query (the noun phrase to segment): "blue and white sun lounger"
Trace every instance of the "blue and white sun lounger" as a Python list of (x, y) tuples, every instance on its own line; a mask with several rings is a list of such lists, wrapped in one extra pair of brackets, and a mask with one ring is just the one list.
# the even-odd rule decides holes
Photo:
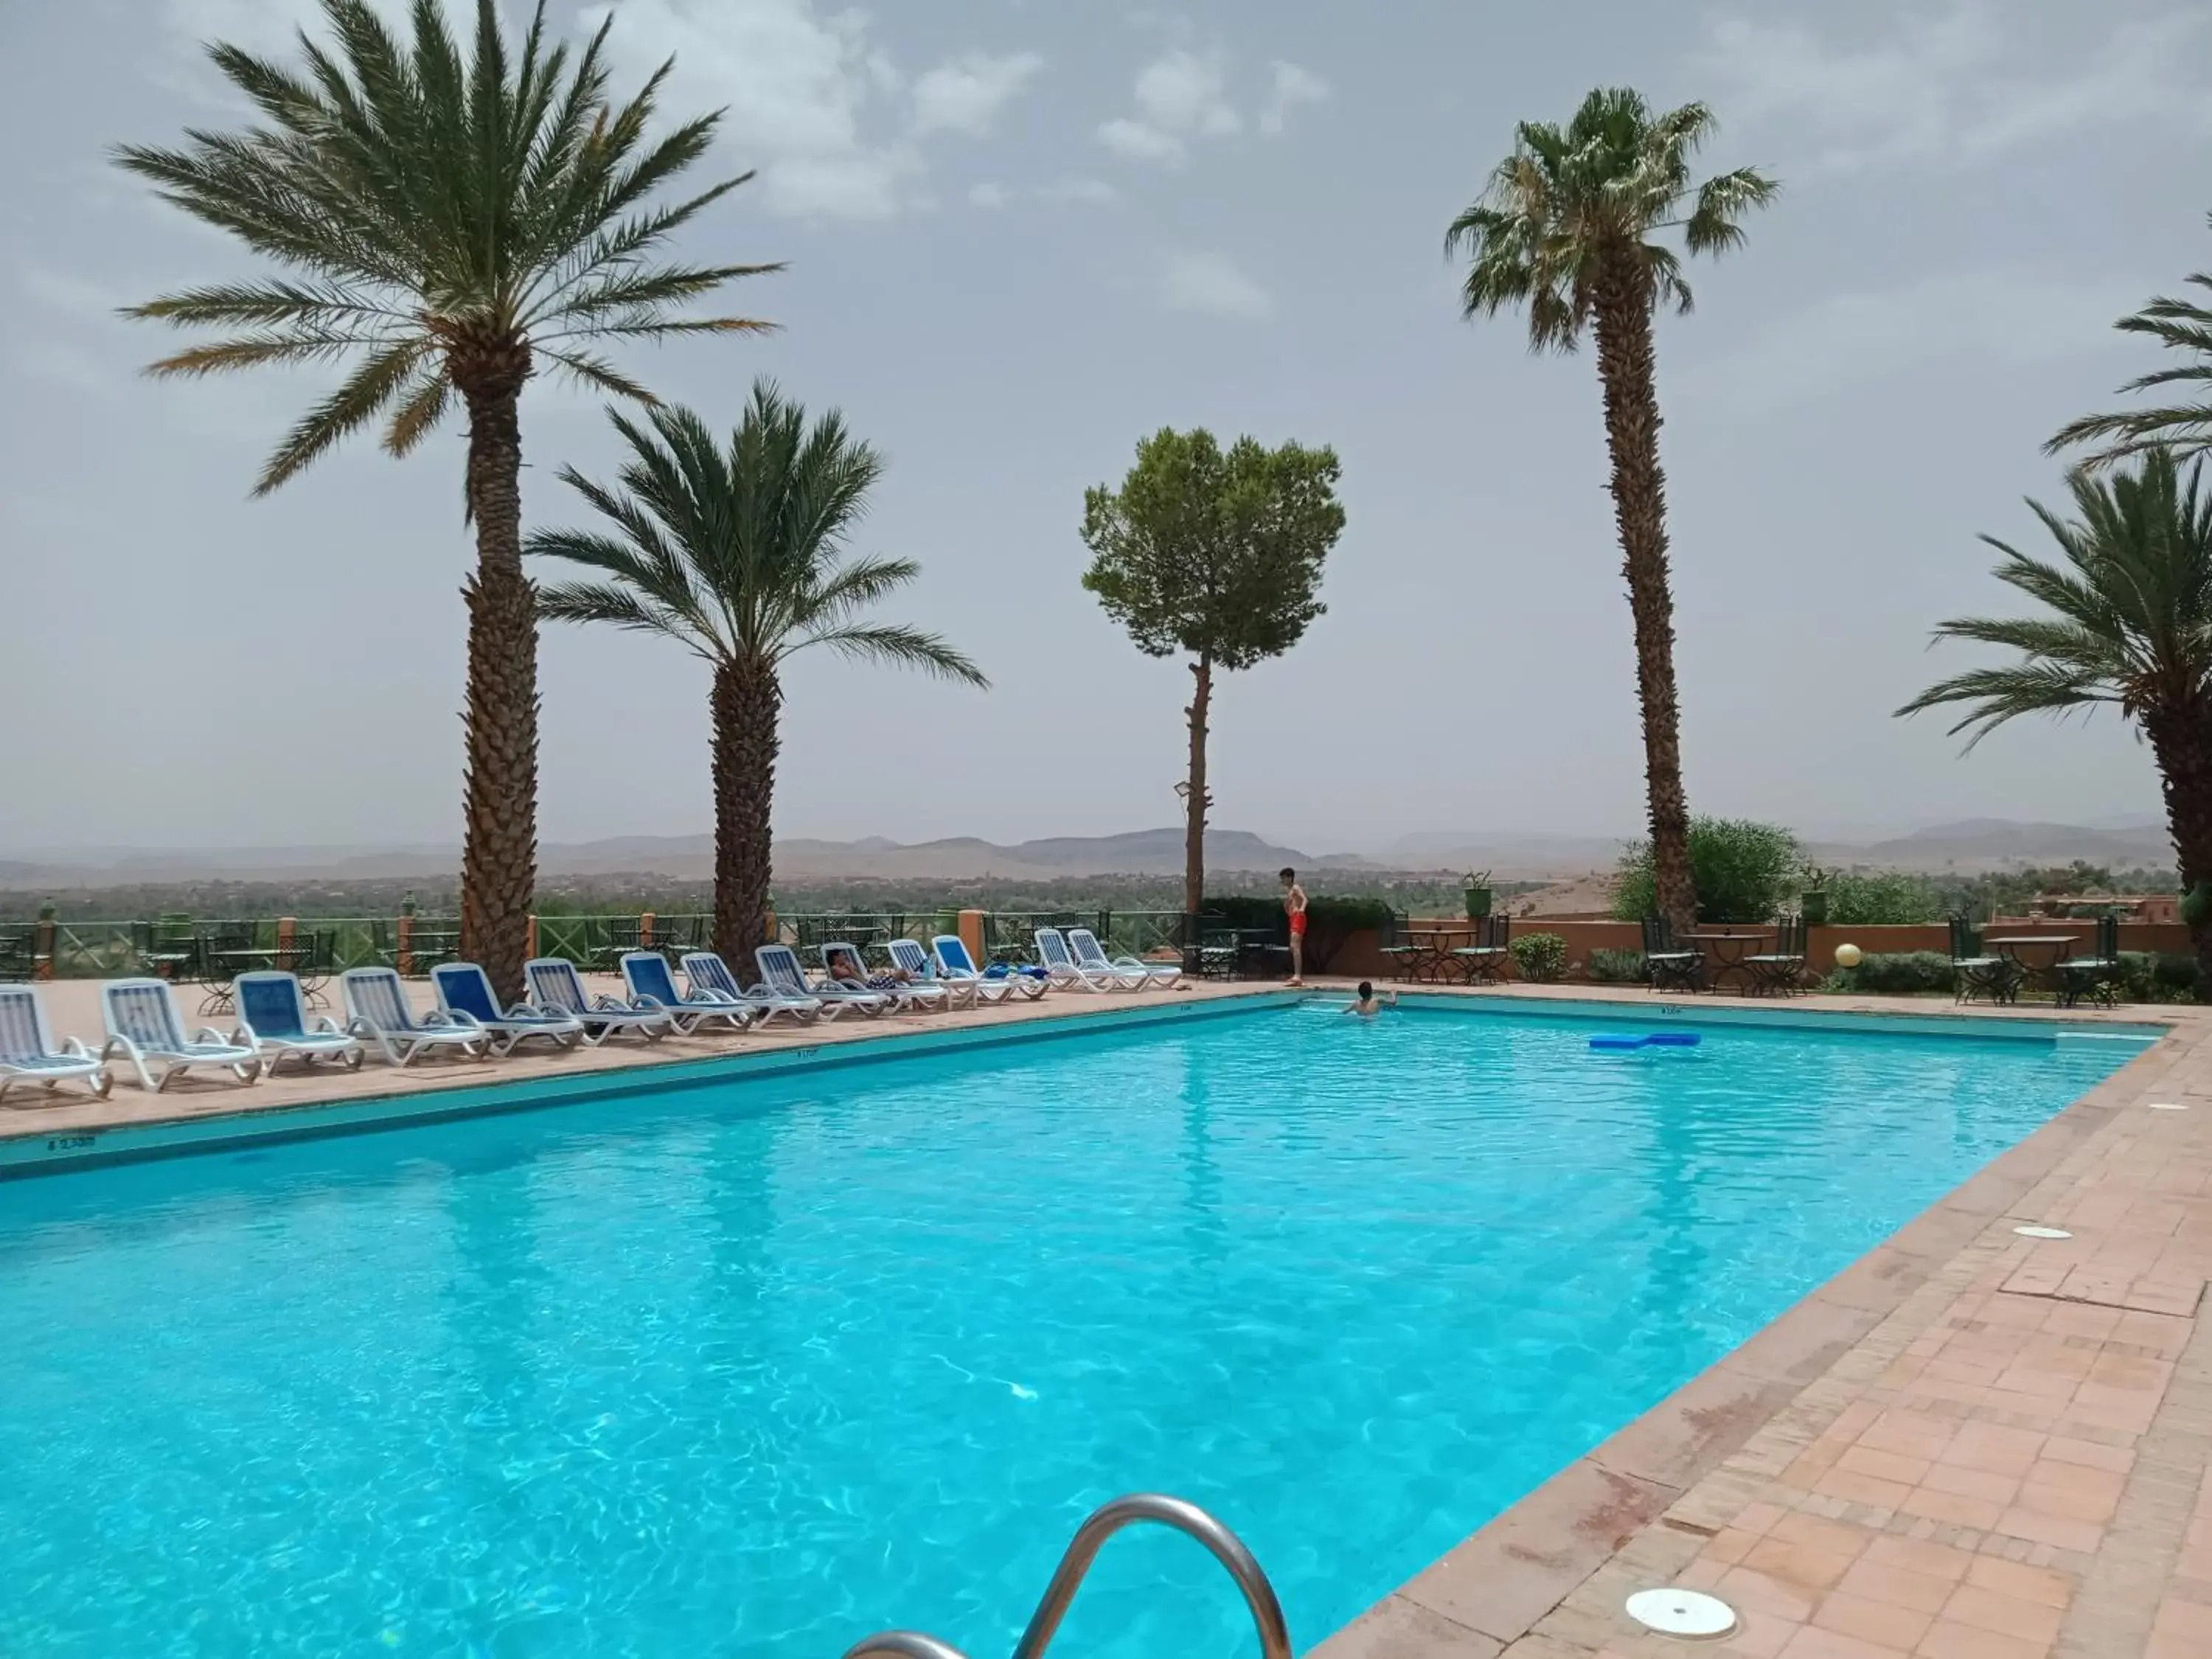
[(279, 1061), (287, 1056), (297, 1057), (304, 1068), (325, 1057), (336, 1059), (348, 1070), (358, 1070), (364, 1058), (364, 1046), (328, 1015), (310, 1016), (298, 977), (289, 970), (254, 970), (235, 976), (232, 993), (239, 1023), (234, 1036), (262, 1055), (267, 1073), (273, 1074)]
[(584, 1024), (569, 1014), (545, 1012), (525, 1003), (501, 1010), (485, 970), (474, 963), (452, 962), (433, 967), (431, 975), (440, 1009), (449, 1016), (462, 1015), (489, 1036), (494, 1055), (506, 1055), (528, 1037), (544, 1038), (565, 1051), (584, 1037)]
[(375, 1042), (386, 1062), (404, 1067), (427, 1052), (457, 1049), (480, 1060), (489, 1059), (493, 1037), (466, 1014), (442, 1009), (417, 1017), (398, 972), (391, 967), (362, 967), (347, 969), (339, 976), (349, 1032)]
[(583, 1024), (582, 1042), (595, 1048), (617, 1033), (633, 1032), (650, 1042), (658, 1042), (675, 1030), (675, 1017), (665, 1008), (628, 1003), (608, 994), (589, 994), (574, 963), (562, 957), (539, 957), (525, 963), (525, 974), (530, 988), (532, 1006), (541, 1012), (574, 1016)]
[(681, 959), (689, 996), (693, 999), (713, 996), (728, 999), (749, 1006), (762, 1023), (781, 1013), (800, 1024), (811, 1024), (823, 1013), (822, 1000), (811, 994), (781, 996), (763, 983), (745, 990), (720, 954), (711, 951), (687, 952)]
[(835, 1018), (848, 1009), (873, 1018), (887, 1013), (892, 1006), (890, 997), (869, 990), (854, 990), (833, 983), (814, 984), (808, 981), (798, 956), (791, 947), (779, 944), (757, 946), (754, 954), (767, 989), (781, 997), (812, 996), (820, 1001), (823, 1018)]
[(1071, 928), (1065, 934), (1077, 966), (1092, 973), (1113, 975), (1133, 983), (1136, 988), (1176, 988), (1184, 982), (1182, 964), (1151, 963), (1132, 955), (1109, 958), (1094, 933), (1089, 928)]
[(112, 1080), (105, 1064), (74, 1036), (56, 1047), (40, 994), (31, 984), (0, 985), (0, 1099), (15, 1084), (37, 1082), (49, 1096), (62, 1081), (82, 1081), (97, 1098), (107, 1097)]
[(1003, 969), (995, 965), (988, 972), (978, 970), (963, 939), (956, 934), (937, 935), (932, 940), (932, 951), (940, 973), (949, 983), (974, 983), (981, 1002), (1004, 1002), (1018, 994), (1029, 1000), (1042, 997), (1048, 988), (1048, 980), (1041, 972), (1033, 974), (1017, 969)]
[(705, 994), (696, 987), (690, 995), (679, 994), (665, 957), (655, 951), (639, 951), (625, 953), (619, 963), (625, 985), (634, 1006), (664, 1007), (670, 1012), (680, 1033), (690, 1035), (708, 1019), (720, 1019), (737, 1030), (745, 1030), (757, 1014), (753, 1006), (744, 1000)]
[(930, 987), (939, 993), (947, 1007), (973, 1007), (978, 1003), (981, 981), (974, 976), (957, 980), (941, 971), (923, 945), (912, 939), (896, 938), (888, 941), (887, 949), (895, 967), (909, 976), (909, 983), (916, 987)]
[(946, 988), (900, 979), (895, 975), (871, 975), (859, 951), (848, 943), (830, 942), (820, 947), (825, 977), (846, 990), (866, 991), (890, 998), (898, 1012), (911, 1012), (924, 1009), (943, 1010), (950, 1005)]
[(1078, 988), (1095, 993), (1135, 992), (1141, 988), (1142, 981), (1117, 975), (1109, 969), (1104, 972), (1081, 965), (1073, 957), (1065, 939), (1056, 928), (1039, 928), (1034, 933), (1039, 960), (1054, 987)]
[[(101, 1000), (107, 1035), (100, 1056), (103, 1060), (120, 1052), (131, 1063), (143, 1088), (157, 1093), (192, 1066), (209, 1064), (228, 1069), (243, 1084), (258, 1082), (264, 1068), (255, 1048), (226, 1038), (213, 1027), (203, 1027), (187, 1040), (169, 982), (158, 978), (113, 980), (102, 986)], [(161, 1064), (158, 1078), (149, 1062)]]

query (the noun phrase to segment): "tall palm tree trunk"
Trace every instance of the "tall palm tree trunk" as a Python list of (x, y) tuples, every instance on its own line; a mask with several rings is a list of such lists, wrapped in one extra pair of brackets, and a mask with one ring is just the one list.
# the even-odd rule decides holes
[[(2200, 883), (2212, 882), (2212, 706), (2187, 706), (2178, 709), (2145, 714), (2142, 722), (2157, 763), (2183, 890), (2186, 895)], [(2191, 943), (2203, 982), (2212, 983), (2212, 917), (2199, 916), (2190, 924)]]
[(726, 663), (717, 665), (712, 687), (713, 775), (715, 805), (714, 947), (737, 972), (749, 974), (755, 948), (765, 941), (772, 857), (772, 804), (775, 768), (779, 750), (780, 686), (772, 668), (758, 664)]
[(1206, 786), (1206, 749), (1212, 667), (1210, 659), (1203, 655), (1190, 666), (1194, 678), (1194, 700), (1187, 708), (1191, 738), (1186, 805), (1186, 864), (1184, 881), (1184, 910), (1187, 917), (1195, 918), (1202, 906), (1205, 871), (1204, 838), (1209, 800)]
[(1691, 928), (1696, 921), (1696, 899), (1688, 850), (1688, 810), (1682, 781), (1665, 514), (1664, 474), (1660, 465), (1650, 277), (1630, 251), (1603, 258), (1595, 294), (1595, 322), (1612, 473), (1610, 481), (1634, 626), (1647, 775), (1647, 803), (1657, 910), (1678, 929)]
[(535, 598), (520, 560), (519, 395), (531, 369), (528, 347), (522, 345), (473, 363), (465, 379), (456, 374), (471, 415), (465, 489), (477, 533), (477, 566), (464, 589), (470, 619), (465, 720), (466, 748), (461, 921), (461, 952), (484, 968), (502, 1001), (521, 998), (535, 884), (538, 720)]

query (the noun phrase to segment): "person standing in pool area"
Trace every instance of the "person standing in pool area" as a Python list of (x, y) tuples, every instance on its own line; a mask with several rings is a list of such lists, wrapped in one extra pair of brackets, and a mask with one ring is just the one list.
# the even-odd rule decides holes
[(1291, 971), (1287, 984), (1294, 988), (1303, 986), (1303, 948), (1307, 923), (1307, 894), (1297, 882), (1294, 869), (1285, 866), (1279, 872), (1283, 889), (1283, 901), (1287, 917)]
[(1395, 1007), (1398, 1001), (1398, 993), (1394, 988), (1380, 997), (1376, 994), (1371, 981), (1363, 981), (1358, 985), (1356, 1000), (1345, 1008), (1344, 1013), (1368, 1019), (1373, 1018), (1385, 1007)]

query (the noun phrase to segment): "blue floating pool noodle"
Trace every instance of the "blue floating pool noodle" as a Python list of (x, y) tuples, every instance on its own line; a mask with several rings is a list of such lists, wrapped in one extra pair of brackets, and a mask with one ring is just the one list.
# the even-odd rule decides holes
[(1644, 1046), (1644, 1038), (1613, 1036), (1595, 1036), (1589, 1040), (1590, 1048), (1596, 1050), (1623, 1051), (1639, 1049)]
[(1683, 1031), (1669, 1031), (1650, 1034), (1643, 1040), (1649, 1046), (1689, 1048), (1698, 1046), (1702, 1039), (1698, 1033)]

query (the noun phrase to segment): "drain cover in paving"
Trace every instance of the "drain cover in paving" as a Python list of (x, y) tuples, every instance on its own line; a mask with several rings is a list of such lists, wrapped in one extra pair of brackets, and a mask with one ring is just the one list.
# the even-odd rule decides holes
[(1636, 1621), (1661, 1634), (1693, 1639), (1715, 1639), (1731, 1634), (1737, 1627), (1737, 1616), (1727, 1604), (1709, 1595), (1680, 1587), (1639, 1591), (1627, 1598), (1625, 1609)]

